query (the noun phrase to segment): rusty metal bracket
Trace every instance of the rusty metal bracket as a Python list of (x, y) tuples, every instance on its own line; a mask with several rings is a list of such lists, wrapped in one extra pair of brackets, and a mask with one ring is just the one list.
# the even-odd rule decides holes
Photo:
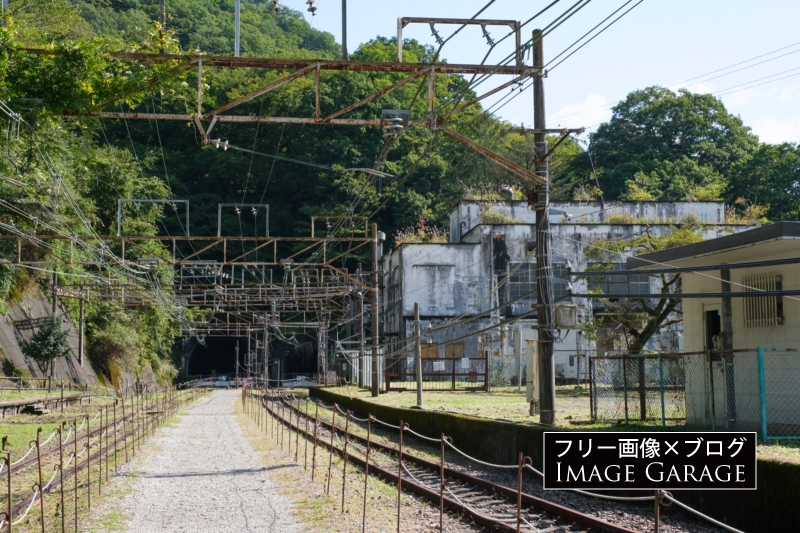
[(474, 142), (470, 139), (445, 127), (440, 127), (439, 130), (454, 139), (487, 158), (513, 174), (535, 185), (543, 185), (547, 182), (541, 177), (527, 169)]

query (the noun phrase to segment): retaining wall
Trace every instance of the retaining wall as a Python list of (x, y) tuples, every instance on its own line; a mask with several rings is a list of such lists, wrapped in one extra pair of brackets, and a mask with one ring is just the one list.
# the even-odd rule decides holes
[[(543, 435), (544, 431), (570, 431), (562, 428), (554, 429), (528, 424), (507, 422), (445, 412), (400, 408), (375, 404), (362, 399), (349, 397), (328, 389), (312, 387), (309, 394), (328, 404), (335, 402), (362, 418), (370, 414), (386, 422), (396, 425), (402, 420), (418, 433), (432, 437), (443, 433), (453, 439), (454, 445), (466, 453), (482, 460), (502, 464), (516, 463), (519, 450), (530, 457), (535, 465), (541, 468)], [(708, 515), (749, 533), (768, 533), (800, 531), (800, 465), (758, 459), (758, 491), (675, 491), (674, 496), (682, 502)]]

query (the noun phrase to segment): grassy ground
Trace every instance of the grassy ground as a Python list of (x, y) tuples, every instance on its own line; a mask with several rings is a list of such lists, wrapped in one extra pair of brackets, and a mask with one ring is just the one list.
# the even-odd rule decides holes
[[(242, 412), (242, 404), (237, 401), (236, 412), (240, 414), (241, 425), (253, 448), (260, 453), (264, 464), (271, 470), (270, 476), (281, 485), (282, 492), (293, 501), (293, 513), (309, 533), (360, 533), (364, 496), (364, 471), (348, 465), (345, 493), (345, 509), (341, 508), (343, 461), (336, 455), (331, 455), (321, 445), (317, 447), (315, 478), (311, 483), (313, 444), (286, 430), (281, 431), (273, 420), (267, 421), (264, 412), (260, 411), (255, 418)], [(395, 486), (371, 476), (367, 487), (366, 532), (389, 533), (397, 530), (397, 491)], [(438, 532), (438, 507), (423, 499), (404, 492), (401, 498), (401, 533)], [(476, 532), (479, 528), (448, 512), (445, 515), (445, 531), (457, 533)], [(331, 459), (330, 494), (326, 491), (328, 466)], [(320, 419), (330, 421), (332, 414), (324, 410), (319, 413)], [(353, 433), (365, 435), (364, 429), (352, 424)], [(351, 446), (350, 452), (360, 456), (358, 448)], [(374, 441), (390, 442), (373, 434)], [(373, 454), (371, 462), (376, 460)], [(430, 458), (439, 457), (431, 454)]]
[[(423, 391), (423, 403), (427, 409), (452, 412), (488, 418), (515, 421), (535, 421), (538, 417), (530, 416), (524, 388), (518, 393), (516, 387), (494, 387), (491, 392), (475, 391)], [(556, 387), (556, 407), (559, 414), (559, 425), (567, 426), (574, 421), (589, 421), (589, 390), (587, 386), (580, 388), (570, 385)], [(381, 395), (377, 398), (372, 398), (369, 391), (352, 387), (342, 387), (333, 390), (338, 393), (352, 397), (356, 397), (379, 404), (400, 407), (411, 407), (416, 405), (416, 391), (392, 392)]]
[[(539, 418), (529, 416), (525, 393), (516, 393), (516, 387), (495, 388), (489, 393), (481, 391), (464, 391), (446, 392), (424, 391), (423, 405), (428, 409), (517, 422), (535, 422)], [(589, 387), (577, 388), (572, 385), (556, 387), (556, 408), (558, 415), (557, 426), (601, 431), (647, 431), (661, 426), (660, 421), (644, 424), (628, 425), (613, 423), (590, 423)], [(372, 398), (370, 391), (353, 387), (340, 387), (328, 390), (350, 397), (356, 397), (377, 404), (408, 408), (416, 405), (416, 391), (383, 393), (377, 398)], [(779, 441), (758, 445), (758, 454), (760, 458), (800, 464), (800, 441)], [(673, 424), (669, 429), (681, 429)]]
[[(102, 406), (111, 406), (115, 400), (113, 396), (102, 394), (107, 391), (94, 390), (91, 404), (65, 407), (64, 412), (57, 410), (43, 416), (21, 415), (5, 419), (0, 424), (0, 436), (7, 436), (6, 450), (10, 450), (12, 461), (20, 460), (28, 450), (31, 441), (35, 441), (38, 429), (41, 428), (41, 442), (47, 440), (64, 420), (69, 424), (77, 418), (80, 426), (84, 417), (88, 417), (92, 431), (101, 425), (100, 417), (94, 418)], [(45, 522), (47, 531), (60, 530), (62, 513), (68, 530), (74, 530), (75, 510), (75, 479), (69, 476), (64, 485), (64, 508), (60, 504), (60, 488), (45, 494)], [(100, 478), (100, 462), (97, 457), (92, 460), (91, 476), (92, 482), (92, 507), (100, 500), (108, 497), (117, 498), (121, 493), (117, 490), (111, 490), (106, 481), (114, 478), (115, 453), (112, 445), (107, 454), (103, 453), (102, 463), (103, 469), (102, 483), (97, 483)], [(15, 471), (12, 482), (14, 504), (30, 494), (32, 485), (38, 482), (38, 470), (35, 462), (22, 471)], [(85, 468), (78, 475), (77, 493), (78, 497), (77, 513), (81, 524), (88, 511), (88, 474)], [(42, 469), (45, 484), (57, 470), (59, 460), (58, 453), (49, 456), (43, 452), (58, 448), (58, 436), (43, 448)], [(39, 501), (14, 531), (35, 531), (41, 528)], [(70, 461), (73, 445), (71, 444), (64, 449), (65, 472), (71, 474), (74, 465)], [(78, 445), (79, 461), (85, 461), (85, 424)], [(126, 459), (125, 447), (121, 444), (117, 447), (116, 464), (121, 465)], [(0, 508), (6, 508), (7, 495), (4, 490), (0, 494)], [(92, 454), (100, 450), (100, 442), (94, 436), (92, 448)], [(104, 519), (110, 526), (117, 522), (112, 513)], [(113, 434), (109, 432), (109, 439), (103, 439), (104, 453), (107, 442), (113, 444)], [(128, 455), (133, 457), (133, 438), (128, 443)], [(117, 406), (117, 416), (121, 417), (121, 407)], [(113, 415), (113, 410), (109, 407), (109, 421)], [(66, 429), (65, 436), (75, 434)], [(140, 432), (138, 440), (144, 440)], [(128, 399), (125, 406), (131, 406)], [(132, 429), (128, 422), (128, 431)]]

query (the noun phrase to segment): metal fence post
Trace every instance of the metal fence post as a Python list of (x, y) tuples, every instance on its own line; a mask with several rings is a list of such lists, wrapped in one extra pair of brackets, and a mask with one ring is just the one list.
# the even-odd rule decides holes
[(314, 432), (313, 438), (312, 461), (312, 470), (311, 479), (313, 483), (315, 473), (316, 455), (317, 442), (318, 434), (318, 409), (319, 405), (318, 400), (315, 404)]
[(404, 422), (400, 419), (399, 430), (398, 459), (398, 480), (397, 489), (398, 493), (397, 498), (397, 533), (400, 533), (401, 513), (402, 476), (402, 457), (403, 435)]
[(661, 403), (661, 411), (662, 427), (666, 427), (665, 418), (665, 400), (664, 389), (663, 368), (663, 364), (662, 355), (660, 351), (658, 354), (659, 376), (660, 397)]
[(11, 533), (13, 526), (13, 518), (12, 513), (13, 509), (12, 500), (12, 487), (11, 468), (12, 464), (11, 457), (11, 451), (6, 452), (6, 456), (5, 461), (7, 473), (7, 517), (9, 525), (8, 532)]
[[(367, 439), (365, 459), (364, 495), (362, 513), (362, 529), (361, 533), (366, 533), (365, 527), (366, 521), (366, 509), (368, 488), (369, 468), (369, 460), (371, 444), (371, 427), (372, 415), (368, 413), (367, 420)], [(10, 465), (10, 458), (9, 463)]]
[(708, 351), (709, 373), (710, 401), (711, 411), (711, 419), (712, 431), (716, 432), (715, 407), (715, 393), (714, 388), (713, 365), (713, 357), (711, 351)]
[(628, 397), (627, 374), (627, 355), (623, 353), (622, 359), (623, 365), (623, 387), (624, 399), (625, 419), (625, 423), (627, 426), (629, 422), (628, 409)]
[(761, 430), (763, 442), (767, 442), (768, 438), (767, 413), (766, 406), (766, 395), (765, 376), (764, 353), (763, 347), (757, 347), (758, 360), (759, 386), (761, 417)]
[(348, 410), (346, 415), (345, 434), (345, 439), (343, 457), (342, 501), (341, 513), (345, 513), (345, 503), (346, 481), (346, 476), (348, 461), (348, 454), (349, 432), (349, 421), (351, 414), (350, 410)]
[(42, 429), (40, 426), (37, 431), (36, 441), (35, 441), (37, 452), (38, 478), (38, 487), (40, 503), (40, 509), (41, 527), (42, 533), (45, 533), (45, 518), (44, 495), (44, 489), (42, 468), (41, 455), (41, 435)]
[(332, 458), (334, 446), (335, 428), (336, 408), (338, 404), (334, 403), (332, 414), (331, 433), (329, 455), (329, 464), (326, 490), (326, 494), (330, 494), (330, 487), (332, 467)]

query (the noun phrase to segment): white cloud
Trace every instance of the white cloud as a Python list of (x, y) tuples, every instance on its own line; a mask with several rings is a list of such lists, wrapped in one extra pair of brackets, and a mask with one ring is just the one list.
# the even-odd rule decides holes
[(591, 94), (586, 97), (584, 101), (578, 104), (573, 104), (567, 105), (555, 112), (548, 115), (547, 122), (550, 127), (570, 127), (593, 126), (599, 123), (609, 120), (612, 114), (611, 110), (612, 104), (602, 95)]
[(795, 85), (793, 86), (789, 86), (782, 89), (779, 96), (780, 100), (787, 102), (793, 101), (800, 96), (800, 87)]
[(751, 126), (755, 134), (758, 135), (761, 141), (771, 143), (794, 142), (800, 142), (800, 118), (789, 118), (783, 119), (769, 118), (765, 118), (754, 121)]

